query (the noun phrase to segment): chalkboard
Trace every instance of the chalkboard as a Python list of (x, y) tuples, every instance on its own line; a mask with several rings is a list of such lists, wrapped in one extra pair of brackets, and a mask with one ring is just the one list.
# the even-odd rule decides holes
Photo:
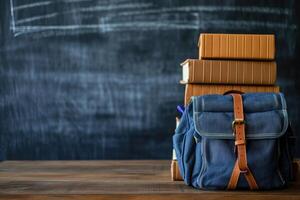
[[(197, 43), (200, 32), (251, 33), (276, 33), (278, 71), (278, 84), (286, 95), (289, 108), (289, 116), (297, 134), (300, 130), (300, 99), (299, 36), (299, 13), (296, 13), (298, 5), (295, 0), (283, 1), (246, 1), (190, 0), (186, 1), (124, 0), (49, 0), (43, 1), (25, 0), (9, 0), (0, 2), (0, 144), (3, 159), (166, 159), (171, 159), (172, 135), (175, 127), (176, 105), (183, 103), (184, 87), (178, 83), (182, 74), (179, 64), (187, 58), (196, 58), (198, 54)], [(296, 155), (300, 156), (299, 147)]]

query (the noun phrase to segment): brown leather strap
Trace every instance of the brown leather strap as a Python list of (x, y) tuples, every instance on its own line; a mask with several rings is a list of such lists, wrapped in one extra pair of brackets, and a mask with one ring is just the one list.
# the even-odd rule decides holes
[[(227, 189), (232, 190), (236, 188), (239, 178), (240, 174), (242, 173), (240, 169), (239, 168), (238, 161), (236, 161), (231, 177), (227, 187)], [(249, 168), (248, 168), (246, 173), (243, 173), (249, 185), (251, 190), (257, 190), (258, 188), (258, 186), (256, 182), (254, 177)]]
[(245, 173), (244, 174), (245, 177), (249, 185), (251, 190), (258, 190), (259, 188), (253, 175), (250, 169), (248, 167), (248, 171)]
[(245, 125), (243, 107), (243, 103), (242, 96), (239, 94), (231, 94), (233, 98), (234, 110), (234, 120), (232, 124), (232, 126), (235, 136), (235, 145), (237, 152), (237, 160), (233, 169), (233, 171), (230, 180), (228, 184), (227, 189), (235, 189), (237, 185), (240, 173), (242, 173), (245, 177), (250, 187), (250, 189), (258, 189), (258, 186), (253, 175), (252, 174), (249, 168), (247, 163), (246, 144), (245, 129)]
[(227, 186), (227, 189), (232, 190), (236, 188), (240, 174), (239, 165), (238, 167), (238, 163), (237, 160), (234, 166), (230, 180)]

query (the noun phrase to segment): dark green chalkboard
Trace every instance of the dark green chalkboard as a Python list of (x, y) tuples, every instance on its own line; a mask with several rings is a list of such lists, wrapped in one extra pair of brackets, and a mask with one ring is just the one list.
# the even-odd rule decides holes
[(196, 58), (198, 54), (197, 45), (198, 37), (201, 32), (256, 33), (276, 33), (278, 69), (278, 83), (287, 97), (290, 117), (297, 134), (300, 130), (300, 99), (299, 32), (296, 1), (244, 1), (192, 0), (186, 1), (176, 0), (172, 1), (138, 0), (50, 0), (43, 1), (25, 0), (2, 0), (0, 5), (0, 145), (4, 159), (170, 159), (172, 146), (171, 137), (175, 127), (176, 105), (183, 102), (184, 87), (178, 84), (182, 73), (178, 64), (188, 58)]

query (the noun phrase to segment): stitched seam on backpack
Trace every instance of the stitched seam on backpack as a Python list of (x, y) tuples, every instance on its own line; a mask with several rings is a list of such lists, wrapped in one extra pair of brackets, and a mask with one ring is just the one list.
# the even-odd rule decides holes
[[(251, 134), (247, 134), (247, 139), (264, 139), (277, 138), (281, 136), (287, 131), (288, 123), (287, 112), (286, 110), (282, 110), (283, 117), (283, 127), (280, 133), (265, 133)], [(195, 129), (199, 135), (212, 138), (216, 138), (216, 137), (224, 139), (234, 139), (234, 136), (228, 133), (210, 133), (206, 132), (203, 130), (199, 130), (197, 129), (201, 127), (198, 127), (196, 122), (200, 121), (199, 118), (199, 116), (194, 113), (194, 117)]]

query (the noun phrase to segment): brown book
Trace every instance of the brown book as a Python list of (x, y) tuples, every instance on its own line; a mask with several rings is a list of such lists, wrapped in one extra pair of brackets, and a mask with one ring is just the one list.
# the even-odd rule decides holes
[(230, 60), (204, 60), (188, 59), (182, 63), (182, 81), (185, 83), (203, 83), (226, 84), (240, 84), (263, 85), (271, 85), (275, 84), (276, 78), (276, 61), (252, 61)]
[[(181, 181), (183, 180), (181, 176), (179, 168), (177, 159), (175, 150), (174, 148), (172, 153), (171, 170), (171, 179), (174, 181)], [(180, 119), (177, 116), (176, 119), (176, 128), (178, 127)]]
[(176, 160), (172, 160), (171, 163), (171, 177), (173, 181), (181, 181), (183, 180), (181, 176), (178, 164), (178, 161)]
[(275, 56), (275, 36), (265, 34), (261, 35), (257, 34), (211, 34), (205, 33), (200, 35), (198, 44), (199, 48), (199, 59), (249, 59), (270, 60), (274, 60)]
[(224, 93), (232, 90), (239, 91), (246, 93), (253, 92), (279, 92), (279, 87), (277, 86), (259, 86), (239, 85), (218, 85), (198, 84), (186, 84), (185, 87), (185, 96), (184, 103), (186, 106), (189, 102), (192, 96), (196, 96), (210, 94), (224, 94)]

